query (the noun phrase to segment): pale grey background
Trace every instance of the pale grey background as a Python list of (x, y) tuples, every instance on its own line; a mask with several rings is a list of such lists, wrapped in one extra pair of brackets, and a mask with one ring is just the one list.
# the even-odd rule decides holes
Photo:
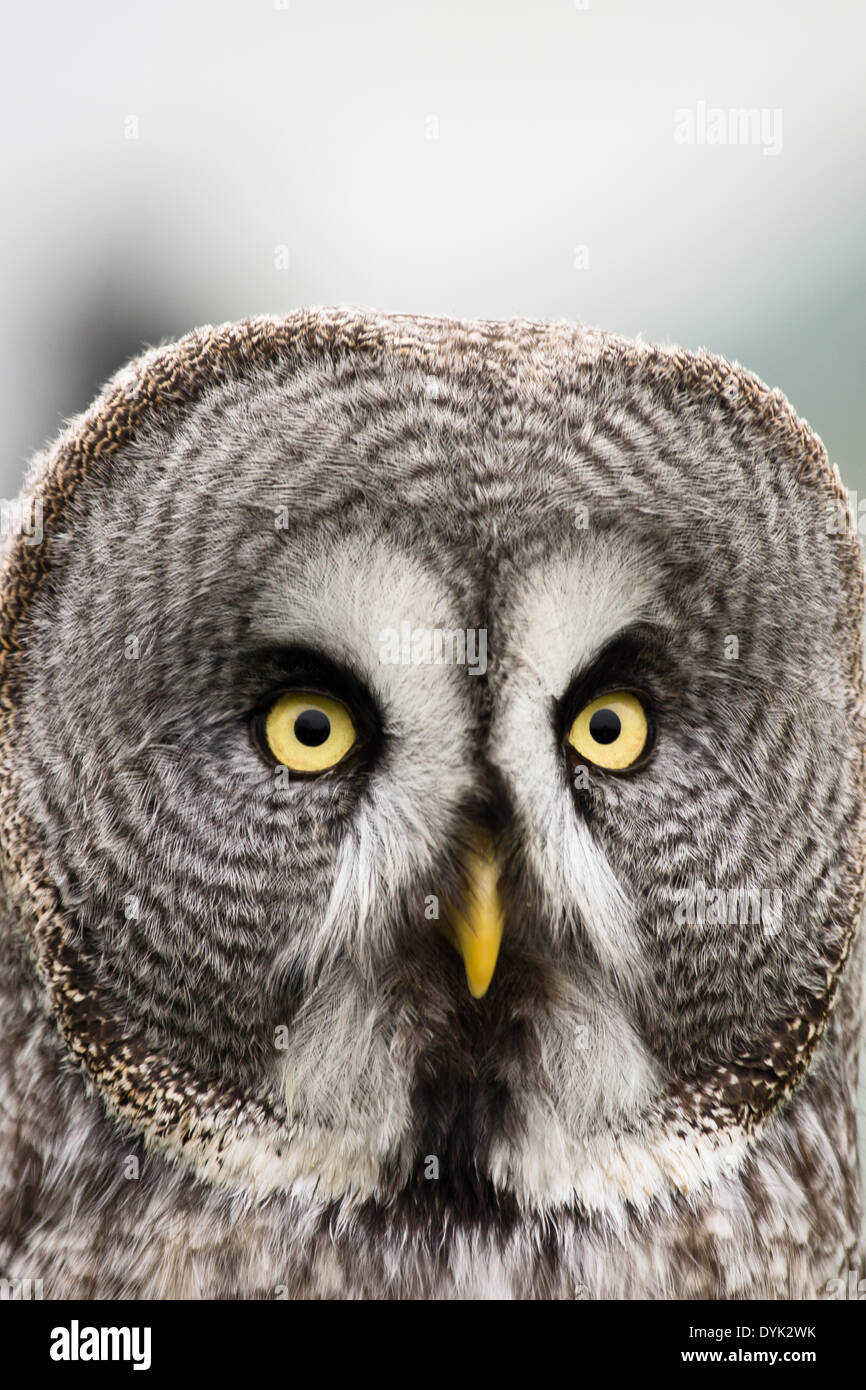
[[(866, 207), (866, 10), (855, 0), (730, 0), (721, 7), (684, 0), (580, 0), (276, 0), (46, 0), (6, 14), (1, 62), (4, 310), (0, 323), (1, 497), (15, 495), (26, 457), (90, 399), (100, 381), (141, 346), (205, 323), (314, 304), (347, 303), (395, 310), (493, 317), (517, 315), (578, 319), (625, 333), (723, 352), (782, 388), (823, 437), (846, 482), (866, 500), (864, 354)], [(674, 142), (675, 110), (707, 106), (781, 109), (782, 147), (775, 157), (756, 146), (684, 146)]]

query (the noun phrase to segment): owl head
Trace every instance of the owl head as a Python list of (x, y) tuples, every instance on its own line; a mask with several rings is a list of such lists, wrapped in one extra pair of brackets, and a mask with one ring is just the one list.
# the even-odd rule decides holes
[(779, 394), (720, 358), (640, 345), (568, 325), (452, 321), (323, 310), (199, 331), (137, 359), (34, 463), (24, 491), (40, 523), (10, 545), (3, 578), (0, 764), (4, 890), (62, 1042), (115, 1123), (208, 1183), (260, 1196), (280, 1190), (351, 1204), (408, 1201), (448, 1214), (578, 1203), (597, 1211), (702, 1183), (738, 1160), (817, 1063), (861, 904), (864, 848), (860, 553), (839, 482), (820, 443)]

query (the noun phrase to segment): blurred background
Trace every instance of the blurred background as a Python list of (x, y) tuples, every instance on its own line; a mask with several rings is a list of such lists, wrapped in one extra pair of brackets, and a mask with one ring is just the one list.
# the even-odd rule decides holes
[[(866, 499), (863, 323), (866, 316), (866, 9), (850, 0), (727, 0), (723, 6), (673, 0), (276, 0), (43, 0), (39, 6), (6, 7), (2, 32), (4, 314), (0, 317), (1, 497), (15, 496), (27, 457), (89, 402), (107, 375), (140, 349), (202, 324), (323, 303), (471, 317), (533, 316), (583, 320), (624, 334), (721, 352), (782, 389), (823, 438), (848, 485)], [(733, 143), (727, 112), (758, 112)]]
[[(866, 10), (851, 0), (728, 0), (723, 7), (673, 0), (464, 0), (126, 0), (47, 0), (4, 12), (2, 62), (5, 310), (0, 331), (3, 448), (0, 496), (14, 496), (26, 457), (90, 400), (103, 379), (140, 348), (201, 324), (320, 303), (476, 317), (532, 316), (577, 319), (633, 336), (720, 351), (782, 388), (822, 437), (847, 482), (866, 495), (862, 327), (866, 305), (866, 84), (863, 80)], [(776, 123), (770, 143), (678, 143), (682, 111), (697, 112), (755, 109)]]

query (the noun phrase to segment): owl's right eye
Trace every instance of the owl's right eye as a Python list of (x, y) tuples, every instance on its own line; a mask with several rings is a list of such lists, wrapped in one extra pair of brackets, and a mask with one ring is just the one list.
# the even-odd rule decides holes
[(333, 768), (345, 758), (357, 742), (357, 731), (351, 715), (345, 705), (331, 697), (313, 692), (292, 690), (281, 694), (268, 709), (254, 718), (254, 735), (276, 761), (297, 773), (313, 774)]

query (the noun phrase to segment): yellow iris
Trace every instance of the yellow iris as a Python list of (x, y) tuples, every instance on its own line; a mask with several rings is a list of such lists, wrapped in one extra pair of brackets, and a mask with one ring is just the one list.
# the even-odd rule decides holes
[(623, 770), (635, 763), (645, 749), (649, 735), (649, 727), (645, 711), (639, 699), (628, 691), (614, 691), (598, 697), (583, 708), (572, 723), (568, 736), (568, 742), (579, 754), (599, 767), (609, 770)]
[(311, 692), (291, 691), (280, 696), (268, 712), (265, 722), (265, 735), (270, 751), (279, 762), (295, 772), (312, 773), (327, 770), (341, 761), (355, 744), (357, 736), (356, 728), (346, 707), (337, 700)]

